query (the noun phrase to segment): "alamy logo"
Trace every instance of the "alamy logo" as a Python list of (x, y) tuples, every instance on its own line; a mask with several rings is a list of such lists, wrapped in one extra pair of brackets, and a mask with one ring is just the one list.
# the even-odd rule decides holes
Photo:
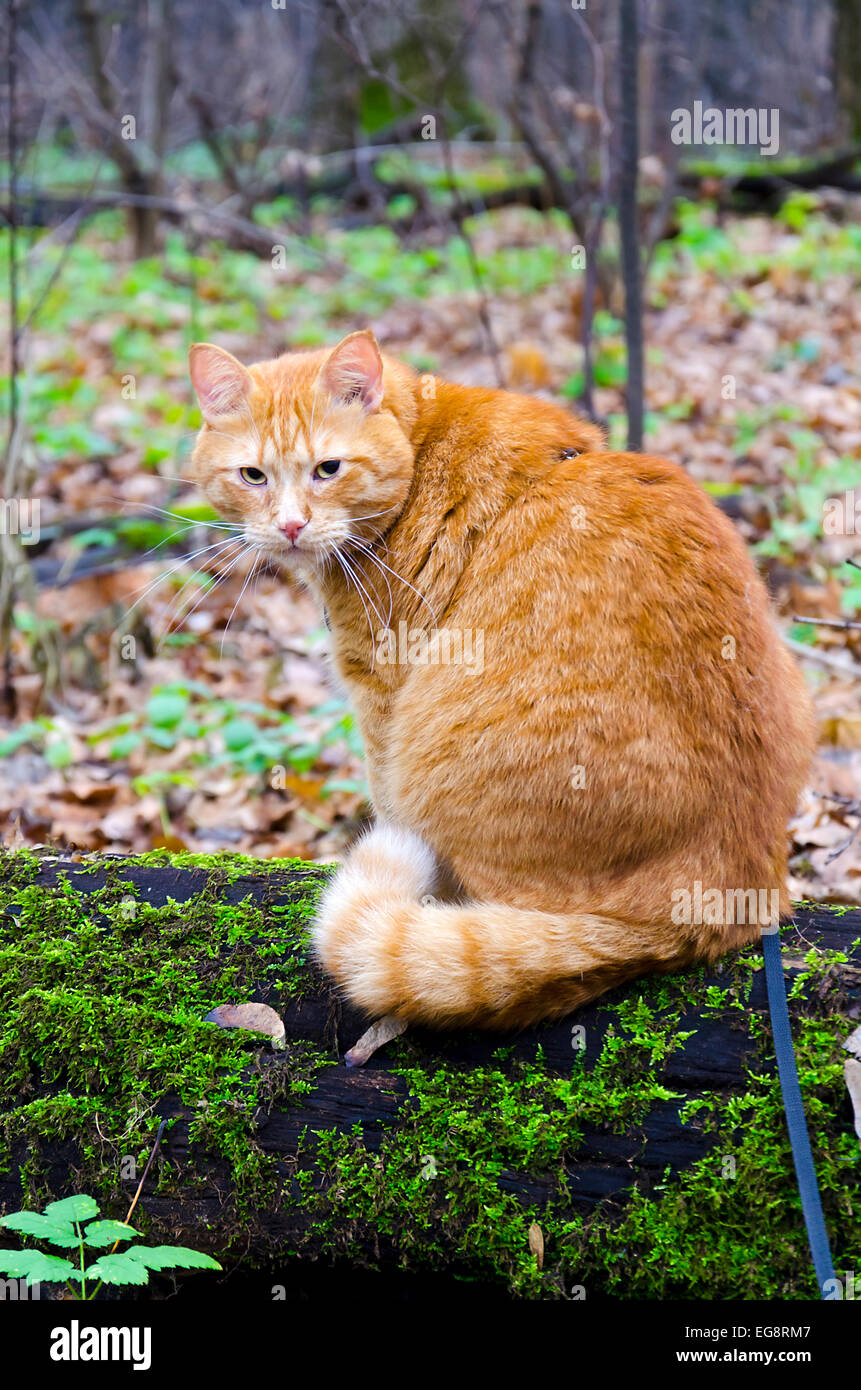
[(481, 672), (484, 668), (484, 631), (480, 629), (441, 628), (428, 631), (421, 629), (408, 629), (406, 621), (399, 621), (397, 632), (387, 627), (375, 635), (376, 663), (380, 665), (445, 666), (462, 666), (471, 672)]
[(0, 1301), (23, 1301), (40, 1300), (40, 1284), (37, 1280), (28, 1286), (26, 1277), (0, 1279)]
[(692, 891), (686, 887), (674, 890), (671, 896), (672, 902), (671, 921), (677, 925), (717, 925), (748, 924), (771, 928), (778, 924), (780, 915), (780, 893), (778, 889), (704, 889), (701, 881), (696, 880)]
[[(828, 1301), (841, 1300), (857, 1300), (855, 1271), (843, 1271), (843, 1280), (836, 1276), (825, 1281), (822, 1286), (822, 1299)], [(861, 1290), (861, 1283), (857, 1286)]]
[(51, 1333), (50, 1358), (55, 1361), (132, 1361), (134, 1370), (149, 1370), (151, 1365), (151, 1328), (145, 1328), (80, 1326), (79, 1320), (73, 1319), (69, 1327), (55, 1327)]
[(38, 543), (40, 536), (40, 499), (20, 498), (8, 498), (0, 497), (0, 535), (15, 535), (20, 537), (22, 544), (27, 545)]
[(825, 501), (823, 509), (823, 530), (826, 535), (861, 535), (861, 489), (847, 489), (842, 497), (830, 498)]
[(675, 145), (737, 145), (758, 146), (761, 156), (773, 156), (779, 151), (779, 110), (775, 108), (733, 108), (722, 110), (712, 107), (704, 108), (702, 101), (694, 101), (693, 110), (678, 108), (672, 111), (670, 138)]

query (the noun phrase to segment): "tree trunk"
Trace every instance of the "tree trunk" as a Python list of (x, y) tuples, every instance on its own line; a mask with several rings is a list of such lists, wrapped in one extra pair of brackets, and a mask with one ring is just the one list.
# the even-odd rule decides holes
[[(0, 1016), (4, 1020), (0, 1080), (0, 1208), (8, 1211), (84, 1190), (97, 1197), (105, 1214), (124, 1218), (162, 1117), (170, 1121), (132, 1221), (151, 1239), (209, 1250), (232, 1272), (223, 1289), (229, 1297), (256, 1268), (268, 1287), (317, 1288), (323, 1297), (379, 1271), (396, 1285), (432, 1278), (455, 1298), (465, 1285), (494, 1297), (815, 1297), (773, 1059), (760, 954), (749, 950), (706, 971), (638, 981), (561, 1021), (515, 1034), (409, 1032), (374, 1055), (363, 1069), (346, 1069), (342, 1057), (370, 1022), (343, 1004), (305, 960), (304, 929), (328, 869), (223, 858), (185, 863), (162, 858), (79, 860), (0, 855)], [(804, 1096), (838, 1272), (859, 1248), (858, 1145), (842, 1071), (844, 1042), (861, 1013), (861, 911), (804, 907), (782, 937)], [(266, 1002), (284, 1022), (283, 1050), (258, 1033), (221, 1030), (203, 1019), (218, 1004)], [(218, 1297), (218, 1278), (199, 1274), (191, 1286)]]
[(843, 134), (855, 142), (861, 140), (861, 0), (835, 0), (833, 51), (839, 112), (845, 128)]
[(620, 49), (619, 70), (621, 123), (619, 193), (619, 226), (625, 301), (625, 323), (627, 370), (626, 396), (627, 416), (627, 446), (629, 450), (641, 450), (643, 441), (643, 390), (642, 270), (640, 258), (637, 197), (639, 152), (638, 125), (639, 116), (638, 93), (639, 67), (638, 0), (620, 0)]

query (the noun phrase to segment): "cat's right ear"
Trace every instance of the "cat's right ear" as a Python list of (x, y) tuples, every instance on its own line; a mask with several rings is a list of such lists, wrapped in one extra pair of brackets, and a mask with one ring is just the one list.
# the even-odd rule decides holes
[(232, 354), (214, 345), (195, 343), (189, 348), (189, 364), (191, 380), (199, 401), (204, 420), (211, 425), (242, 409), (251, 390), (252, 380), (249, 372)]
[(349, 335), (334, 348), (322, 370), (320, 380), (335, 398), (348, 403), (359, 399), (366, 413), (374, 413), (379, 409), (383, 398), (383, 365), (376, 339), (370, 330), (362, 330)]

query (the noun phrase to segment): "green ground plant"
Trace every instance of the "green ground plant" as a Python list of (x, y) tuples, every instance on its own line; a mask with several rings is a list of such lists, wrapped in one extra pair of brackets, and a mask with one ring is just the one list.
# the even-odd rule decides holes
[[(0, 1218), (0, 1227), (56, 1248), (77, 1252), (77, 1265), (69, 1259), (30, 1248), (18, 1250), (0, 1249), (0, 1271), (9, 1277), (25, 1279), (27, 1285), (54, 1283), (65, 1285), (74, 1297), (83, 1301), (93, 1301), (104, 1284), (115, 1286), (147, 1285), (151, 1272), (181, 1269), (220, 1270), (222, 1266), (210, 1256), (181, 1246), (131, 1244), (122, 1252), (116, 1253), (117, 1246), (140, 1233), (126, 1222), (99, 1218), (100, 1208), (90, 1195), (80, 1194), (47, 1204), (44, 1213), (23, 1209)], [(111, 1250), (87, 1264), (92, 1251), (107, 1248)]]

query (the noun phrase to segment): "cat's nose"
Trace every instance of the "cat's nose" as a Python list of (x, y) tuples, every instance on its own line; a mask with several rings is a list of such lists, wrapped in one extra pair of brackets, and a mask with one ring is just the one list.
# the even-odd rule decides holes
[(292, 518), (280, 523), (280, 528), (282, 532), (288, 540), (295, 544), (300, 533), (306, 525), (307, 521), (300, 518)]

